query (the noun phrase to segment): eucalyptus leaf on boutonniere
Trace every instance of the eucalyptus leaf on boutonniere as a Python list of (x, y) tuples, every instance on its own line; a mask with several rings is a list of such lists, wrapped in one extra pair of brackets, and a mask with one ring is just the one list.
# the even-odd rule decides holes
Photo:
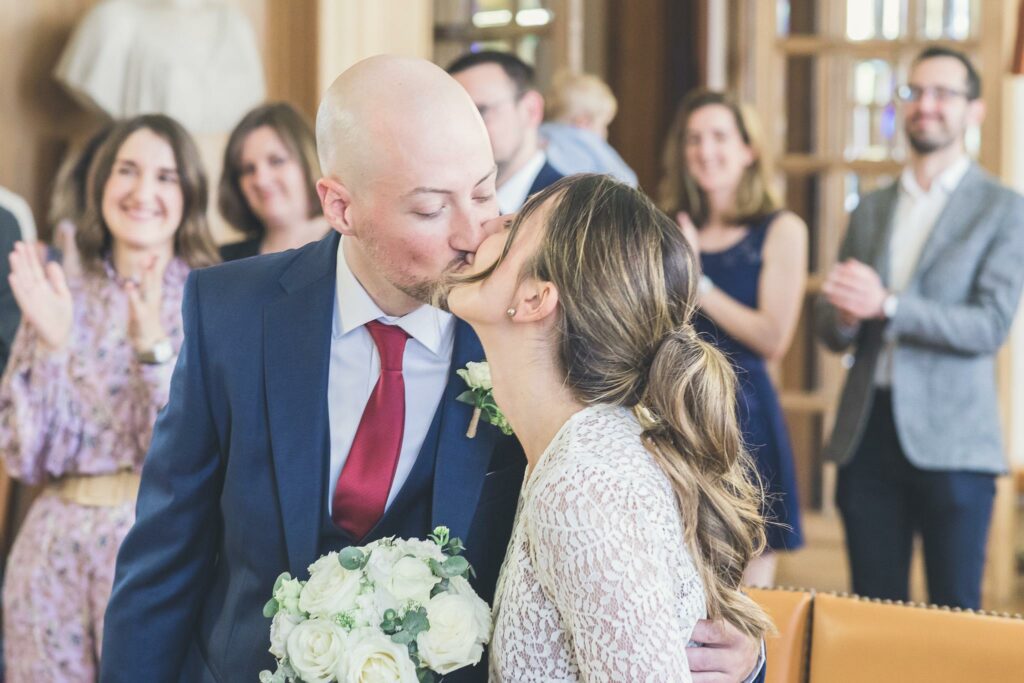
[(466, 368), (455, 371), (466, 383), (469, 389), (458, 396), (457, 400), (474, 406), (473, 415), (466, 433), (467, 438), (475, 438), (478, 424), (481, 419), (492, 424), (499, 429), (506, 435), (511, 435), (513, 431), (510, 425), (493, 398), (493, 388), (488, 362), (468, 362)]

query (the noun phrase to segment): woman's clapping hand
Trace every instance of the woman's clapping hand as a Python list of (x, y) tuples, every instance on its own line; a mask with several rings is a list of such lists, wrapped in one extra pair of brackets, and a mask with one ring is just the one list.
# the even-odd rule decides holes
[(23, 242), (17, 242), (9, 257), (11, 268), (9, 279), (12, 291), (21, 311), (25, 323), (31, 325), (45, 345), (52, 351), (63, 349), (69, 341), (73, 319), (73, 302), (62, 267), (55, 262), (43, 263), (38, 250)]

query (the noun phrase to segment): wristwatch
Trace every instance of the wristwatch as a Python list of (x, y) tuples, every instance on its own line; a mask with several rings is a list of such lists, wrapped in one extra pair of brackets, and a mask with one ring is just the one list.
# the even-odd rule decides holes
[(882, 308), (883, 314), (886, 319), (891, 319), (895, 316), (898, 305), (898, 298), (896, 294), (890, 293), (883, 299)]
[(698, 280), (697, 291), (699, 295), (704, 295), (711, 291), (714, 287), (714, 283), (709, 276), (702, 274)]
[(166, 363), (173, 357), (174, 352), (170, 339), (164, 338), (155, 343), (151, 348), (143, 351), (137, 352), (136, 356), (139, 362), (144, 364), (157, 365)]

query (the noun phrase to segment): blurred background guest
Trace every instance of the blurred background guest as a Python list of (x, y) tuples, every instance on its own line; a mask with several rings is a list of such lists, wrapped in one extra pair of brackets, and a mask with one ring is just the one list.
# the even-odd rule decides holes
[(837, 260), (824, 282), (816, 311), (817, 334), (834, 351), (854, 350), (855, 360), (847, 377), (826, 457), (839, 464), (835, 501), (842, 515), (854, 592), (869, 597), (908, 601), (914, 536), (922, 536), (929, 602), (970, 609), (980, 608), (987, 539), (996, 490), (996, 476), (1006, 471), (997, 393), (995, 356), (1009, 333), (1024, 284), (1024, 197), (990, 177), (971, 160), (964, 143), (968, 130), (984, 118), (980, 76), (966, 54), (944, 46), (931, 46), (916, 56), (898, 95), (910, 154), (898, 181), (865, 196), (853, 213)]
[(329, 230), (314, 186), (320, 175), (313, 130), (303, 116), (286, 103), (272, 103), (255, 108), (244, 116), (232, 132), (225, 149), (222, 175), (220, 179), (218, 201), (221, 214), (232, 226), (247, 236), (243, 241), (221, 246), (221, 256), (225, 261), (295, 248), (322, 238)]
[(534, 68), (514, 54), (494, 51), (468, 52), (451, 63), (446, 69), (467, 91), (478, 109), (487, 129), (497, 169), (497, 198), (501, 214), (515, 213), (522, 206), (528, 197), (560, 179), (565, 174), (550, 163), (539, 143), (539, 128), (543, 118), (544, 100), (537, 88)]
[(57, 262), (43, 263), (37, 250), (19, 242), (11, 257), (11, 286), (23, 317), (0, 388), (0, 455), (10, 475), (23, 482), (48, 484), (31, 508), (10, 552), (3, 591), (6, 681), (94, 681), (96, 676), (104, 611), (110, 593), (117, 550), (133, 519), (138, 473), (149, 444), (156, 413), (167, 401), (171, 371), (182, 337), (180, 308), (185, 279), (191, 268), (213, 264), (218, 258), (206, 225), (207, 184), (193, 141), (180, 125), (163, 115), (145, 115), (117, 124), (95, 156), (88, 178), (87, 209), (76, 234), (83, 272), (69, 280)]
[(745, 439), (766, 490), (767, 550), (751, 562), (743, 577), (747, 585), (772, 585), (779, 551), (800, 548), (803, 541), (792, 450), (778, 396), (767, 371), (766, 361), (778, 360), (785, 354), (799, 318), (806, 277), (808, 245), (806, 224), (794, 214), (781, 209), (770, 187), (770, 167), (753, 114), (729, 94), (698, 90), (685, 97), (678, 111), (664, 151), (665, 174), (660, 190), (661, 209), (675, 217), (694, 250), (699, 252), (704, 273), (700, 282), (698, 329), (728, 354), (736, 368), (739, 382), (738, 412)]
[(637, 187), (637, 175), (607, 141), (609, 125), (616, 116), (618, 102), (610, 88), (599, 77), (589, 74), (562, 71), (555, 75), (553, 82), (545, 97), (545, 121), (539, 129), (543, 147), (551, 164), (564, 174), (587, 173), (607, 173), (633, 187)]

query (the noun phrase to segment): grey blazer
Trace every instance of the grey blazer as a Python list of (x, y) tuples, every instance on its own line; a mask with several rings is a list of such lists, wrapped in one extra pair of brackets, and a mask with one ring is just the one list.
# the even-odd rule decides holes
[[(1001, 473), (1006, 471), (997, 403), (995, 356), (1010, 330), (1024, 281), (1024, 197), (998, 183), (973, 163), (950, 197), (926, 243), (909, 284), (901, 294), (895, 316), (887, 321), (865, 321), (855, 330), (844, 330), (838, 323), (835, 310), (822, 295), (815, 304), (815, 324), (818, 337), (835, 352), (855, 346), (854, 360), (841, 396), (833, 434), (824, 454), (839, 465), (850, 461), (860, 443), (871, 411), (876, 363), (886, 341), (895, 341), (892, 374), (893, 413), (899, 439), (909, 461), (921, 469)], [(895, 184), (866, 195), (852, 215), (839, 256), (840, 261), (852, 257), (873, 267), (886, 283), (889, 270), (889, 244), (899, 187)]]

